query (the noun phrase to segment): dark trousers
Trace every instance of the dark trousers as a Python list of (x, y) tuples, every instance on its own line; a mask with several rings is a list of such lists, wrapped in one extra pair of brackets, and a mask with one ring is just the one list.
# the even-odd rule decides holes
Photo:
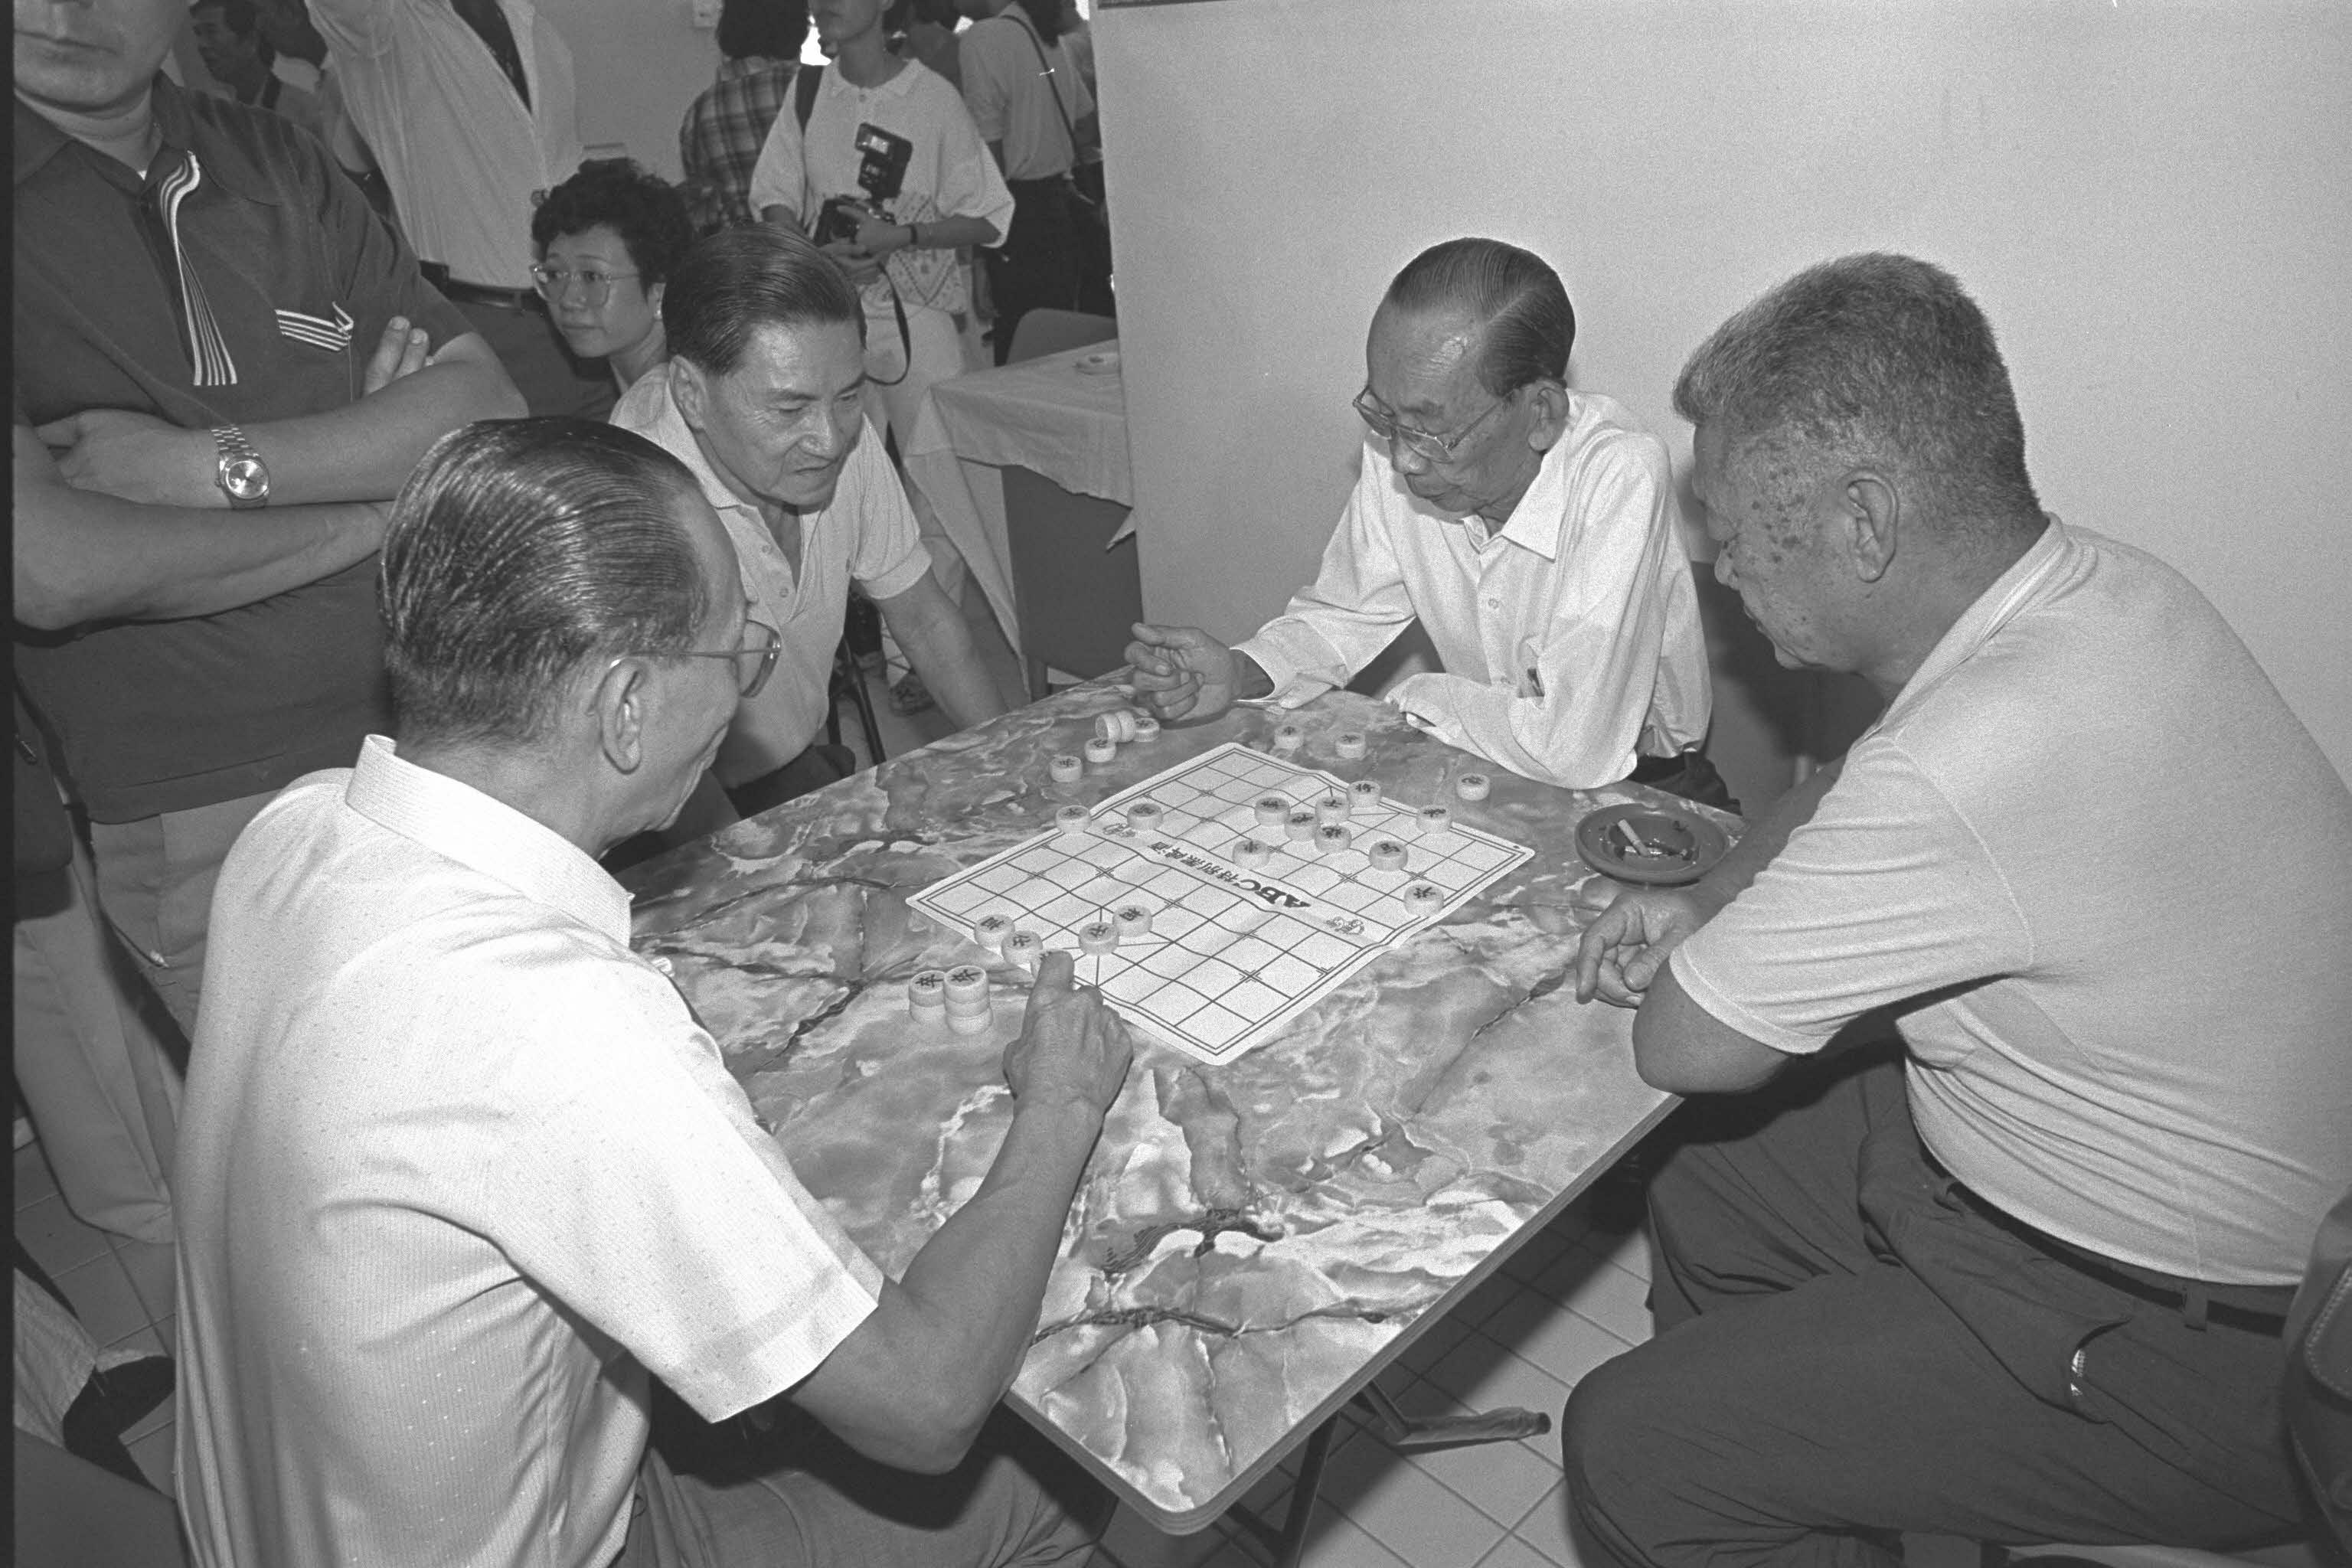
[(1078, 310), (1081, 258), (1080, 242), (1071, 210), (1069, 187), (1065, 178), (1007, 182), (1016, 199), (1015, 212), (1003, 247), (982, 250), (995, 317), (992, 336), (995, 363), (1006, 363), (1020, 317), (1034, 309)]
[[(1626, 1564), (1871, 1564), (1900, 1563), (1888, 1532), (1914, 1531), (2010, 1543), (2146, 1542), (2221, 1547), (2291, 1528), (2297, 1506), (2281, 1437), (2282, 1343), (2277, 1334), (2213, 1320), (2195, 1328), (2183, 1311), (2095, 1279), (1989, 1218), (1923, 1158), (1904, 1091), (1899, 1057), (1876, 1048), (1828, 1065), (1801, 1064), (1758, 1095), (1696, 1100), (1651, 1192), (1659, 1264), (1653, 1298), (1658, 1337), (1587, 1376), (1567, 1405), (1562, 1442), (1572, 1513), (1593, 1539)], [(2243, 1311), (2285, 1302), (2290, 1292), (2221, 1291)]]

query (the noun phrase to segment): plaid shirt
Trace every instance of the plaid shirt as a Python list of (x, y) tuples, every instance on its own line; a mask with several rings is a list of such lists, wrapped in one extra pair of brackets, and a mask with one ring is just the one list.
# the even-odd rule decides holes
[(682, 122), (678, 141), (687, 196), (698, 235), (758, 221), (747, 200), (751, 174), (769, 130), (788, 100), (797, 61), (755, 64), (741, 59), (722, 61), (715, 84), (698, 98)]

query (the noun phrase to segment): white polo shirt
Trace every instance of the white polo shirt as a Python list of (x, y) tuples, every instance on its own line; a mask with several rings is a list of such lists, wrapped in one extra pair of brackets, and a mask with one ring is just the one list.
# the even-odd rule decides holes
[(1571, 390), (1570, 424), (1502, 528), (1439, 512), (1411, 493), (1396, 472), (1383, 440), (1366, 438), (1359, 479), (1313, 583), (1293, 598), (1285, 614), (1238, 647), (1273, 679), (1276, 702), (1293, 708), (1349, 680), (1418, 617), (1443, 661), (1444, 672), (1410, 675), (1382, 695), (1435, 736), (1521, 775), (1563, 787), (1593, 788), (1630, 774), (1638, 752), (1668, 756), (1703, 739), (1711, 715), (1711, 688), (1694, 582), (1681, 537), (1671, 461), (1663, 444), (1612, 398)]
[(666, 366), (639, 377), (616, 405), (609, 422), (646, 437), (678, 458), (692, 472), (735, 547), (752, 616), (776, 627), (782, 641), (777, 666), (763, 691), (740, 709), (734, 726), (780, 766), (810, 744), (830, 711), (830, 676), (853, 579), (878, 604), (915, 586), (931, 564), (909, 502), (878, 432), (868, 423), (844, 468), (832, 500), (819, 511), (802, 516), (801, 567), (796, 574), (758, 509), (743, 501), (712, 468), (677, 407)]
[(211, 955), (178, 1146), (178, 1494), (197, 1562), (210, 1568), (293, 1568), (385, 1563), (605, 1568), (622, 1547), (647, 1432), (647, 1369), (715, 1421), (802, 1381), (874, 1309), (881, 1277), (803, 1188), (667, 977), (629, 950), (629, 897), (584, 853), (537, 822), (455, 780), (400, 762), (388, 740), (370, 737), (354, 769), (314, 773), (289, 786), (247, 826), (224, 865), (212, 909)]
[(1923, 1141), (1948, 1170), (2003, 1210), (2062, 1240), (2148, 1269), (2219, 1283), (2269, 1286), (2299, 1282), (2319, 1218), (2352, 1180), (2352, 795), (2228, 625), (2190, 584), (2147, 553), (2053, 521), (2041, 539), (1950, 627), (1874, 728), (1852, 746), (1835, 785), (1752, 885), (1672, 956), (1675, 974), (1696, 1004), (1732, 1028), (1783, 1052), (1817, 1051), (1844, 1023), (1879, 1005), (1934, 996), (1902, 1017), (1910, 1100)]
[(515, 39), (531, 100), (527, 108), (479, 36), (447, 0), (309, 0), (310, 14), (331, 49), (344, 106), (387, 181), (404, 232), (420, 258), (446, 266), (458, 281), (515, 289), (533, 287), (530, 226), (534, 196), (568, 178), (581, 163), (572, 59), (564, 40), (529, 0), (498, 0)]

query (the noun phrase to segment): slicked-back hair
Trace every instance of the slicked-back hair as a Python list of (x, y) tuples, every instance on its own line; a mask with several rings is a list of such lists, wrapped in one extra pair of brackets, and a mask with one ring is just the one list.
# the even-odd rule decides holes
[(541, 250), (553, 240), (608, 226), (620, 237), (637, 273), (640, 289), (648, 290), (670, 276), (694, 241), (693, 223), (681, 191), (627, 158), (584, 161), (573, 174), (550, 190), (531, 213), (531, 241)]
[(1989, 321), (1951, 273), (1905, 255), (1862, 253), (1815, 265), (1780, 284), (1723, 322), (1688, 359), (1673, 390), (1674, 407), (1693, 425), (1717, 424), (1738, 442), (1731, 461), (1767, 462), (1791, 479), (1829, 463), (1876, 466), (1902, 478), (1946, 520), (2003, 531), (2038, 529), (2042, 511), (2026, 468), (2022, 426), (2010, 378)]
[(605, 424), (564, 416), (473, 423), (442, 438), (418, 464), (398, 495), (381, 551), (379, 593), (393, 705), (401, 740), (525, 745), (545, 739), (572, 679), (585, 664), (626, 654), (677, 654), (689, 648), (709, 608), (709, 592), (690, 539), (673, 516), (679, 497), (698, 493), (693, 479), (677, 459), (644, 437)]
[(1491, 238), (1467, 237), (1446, 241), (1424, 250), (1396, 275), (1384, 300), (1400, 310), (1416, 313), (1450, 308), (1466, 309), (1486, 325), (1475, 364), (1481, 386), (1498, 398), (1539, 380), (1564, 381), (1576, 331), (1575, 314), (1560, 279), (1549, 264), (1527, 250)]
[(797, 60), (811, 26), (806, 0), (723, 0), (715, 39), (722, 56), (730, 59), (763, 57), (777, 60)]
[(695, 242), (671, 278), (661, 308), (669, 351), (713, 375), (728, 374), (739, 366), (755, 331), (764, 326), (853, 324), (864, 341), (865, 317), (858, 295), (839, 266), (800, 234), (765, 223), (718, 232)]

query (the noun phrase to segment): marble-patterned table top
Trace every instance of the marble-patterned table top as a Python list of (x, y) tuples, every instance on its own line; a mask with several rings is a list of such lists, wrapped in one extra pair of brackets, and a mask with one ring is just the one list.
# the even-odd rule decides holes
[[(1181, 1532), (1207, 1523), (1663, 1115), (1673, 1102), (1633, 1073), (1630, 1013), (1574, 1001), (1570, 970), (1578, 931), (1616, 889), (1578, 858), (1572, 837), (1581, 816), (1604, 805), (1658, 797), (1629, 786), (1570, 793), (1489, 769), (1495, 787), (1483, 804), (1452, 803), (1464, 819), (1534, 847), (1533, 858), (1452, 917), (1414, 935), (1265, 1046), (1215, 1068), (1143, 1039), (1076, 1203), (1038, 1333), (1011, 1399), (1162, 1529)], [(1337, 692), (1290, 716), (1240, 708), (1208, 724), (1171, 728), (1076, 786), (1049, 784), (1047, 759), (1078, 750), (1096, 715), (1126, 700), (1119, 688), (1093, 682), (736, 826), (632, 873), (637, 947), (663, 957), (799, 1174), (883, 1269), (894, 1276), (977, 1184), (995, 1153), (1013, 1109), (998, 1064), (1020, 1021), (1026, 975), (907, 906), (908, 893), (1047, 826), (1057, 805), (1097, 799), (1229, 739), (1264, 747), (1278, 717), (1307, 729), (1303, 763), (1329, 767), (1338, 731), (1368, 732), (1371, 754), (1349, 773), (1380, 779), (1391, 799), (1434, 802), (1464, 756), (1416, 731), (1386, 704)], [(918, 969), (988, 962), (998, 1003), (992, 1031), (969, 1037), (910, 1023), (903, 985)]]

